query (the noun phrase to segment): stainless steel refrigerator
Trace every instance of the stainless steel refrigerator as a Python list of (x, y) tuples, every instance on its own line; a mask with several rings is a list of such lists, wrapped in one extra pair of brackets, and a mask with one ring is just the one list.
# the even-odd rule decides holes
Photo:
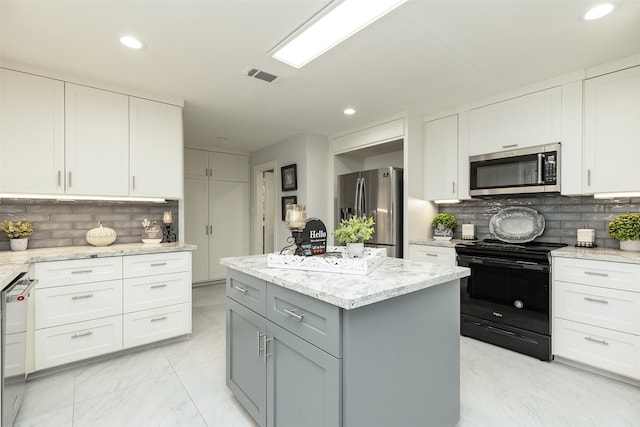
[(403, 258), (403, 170), (399, 168), (389, 167), (346, 174), (338, 176), (338, 208), (336, 228), (340, 220), (349, 218), (354, 215), (366, 215), (375, 219), (375, 231), (371, 239), (365, 243), (366, 246), (381, 247), (387, 248), (387, 256)]

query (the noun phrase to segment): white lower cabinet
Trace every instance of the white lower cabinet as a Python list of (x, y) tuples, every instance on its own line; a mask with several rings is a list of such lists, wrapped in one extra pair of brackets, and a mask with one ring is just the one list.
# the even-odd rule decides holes
[(191, 253), (187, 251), (36, 263), (34, 271), (39, 282), (34, 291), (34, 370), (41, 370), (191, 333)]
[(190, 333), (191, 329), (191, 303), (180, 304), (130, 313), (124, 313), (124, 348), (129, 348), (150, 343), (161, 340)]
[(48, 328), (35, 330), (35, 370), (40, 370), (114, 352), (122, 349), (122, 315), (118, 315), (109, 317)]
[(456, 255), (455, 248), (451, 247), (434, 246), (418, 244), (410, 244), (409, 249), (409, 259), (416, 261), (421, 261), (452, 266), (456, 266)]
[(640, 379), (640, 287), (637, 280), (640, 274), (640, 265), (605, 261), (576, 259), (553, 257), (553, 354), (557, 356), (630, 378)]

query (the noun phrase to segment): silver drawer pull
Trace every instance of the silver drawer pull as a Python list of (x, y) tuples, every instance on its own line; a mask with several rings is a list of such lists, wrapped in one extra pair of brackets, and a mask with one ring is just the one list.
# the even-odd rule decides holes
[(168, 265), (167, 264), (167, 262), (161, 262), (159, 263), (151, 263), (151, 267), (155, 267)]
[(71, 299), (74, 300), (85, 299), (93, 297), (93, 294), (87, 294), (83, 295), (77, 295), (72, 297)]
[(592, 298), (588, 297), (584, 297), (584, 300), (591, 302), (595, 302), (604, 304), (608, 304), (608, 301), (606, 300)]
[(248, 289), (242, 288), (234, 285), (233, 288), (242, 293), (245, 294), (248, 292)]
[(71, 274), (84, 274), (91, 273), (94, 271), (91, 269), (87, 269), (89, 270), (80, 270), (72, 271)]
[(502, 148), (514, 148), (518, 146), (518, 144), (511, 144), (507, 145), (503, 145)]
[(587, 271), (583, 272), (587, 275), (603, 277), (607, 277), (610, 276), (606, 273), (593, 272), (589, 271)]
[(159, 284), (157, 285), (153, 285), (149, 287), (152, 289), (157, 288), (161, 288), (169, 286), (166, 284)]
[(605, 345), (609, 345), (608, 341), (595, 339), (591, 337), (585, 337), (585, 340), (601, 344)]
[(427, 256), (436, 257), (438, 257), (438, 254), (432, 253), (423, 253)]
[(260, 357), (260, 353), (264, 350), (264, 347), (261, 346), (261, 339), (262, 337), (266, 337), (266, 335), (262, 334), (258, 329), (257, 334), (257, 356)]
[(163, 317), (155, 317), (150, 320), (152, 322), (160, 321), (165, 320), (168, 318), (165, 316), (161, 316)]
[(86, 331), (88, 332), (77, 334), (75, 334), (71, 336), (72, 339), (89, 336), (93, 334), (92, 331)]
[(294, 318), (299, 321), (303, 320), (304, 314), (299, 314), (292, 310), (286, 309), (282, 310), (288, 315)]

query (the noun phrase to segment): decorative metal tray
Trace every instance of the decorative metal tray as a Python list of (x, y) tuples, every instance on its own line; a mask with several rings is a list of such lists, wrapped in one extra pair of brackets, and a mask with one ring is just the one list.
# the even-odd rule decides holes
[(490, 232), (499, 240), (509, 243), (523, 243), (531, 241), (543, 233), (545, 226), (545, 221), (543, 216), (533, 209), (524, 207), (509, 207), (501, 210), (490, 219), (489, 228)]
[(316, 255), (307, 257), (294, 255), (273, 253), (268, 254), (267, 261), (268, 267), (277, 268), (340, 273), (362, 275), (367, 275), (380, 265), (386, 258), (386, 248), (373, 248), (365, 247), (363, 258), (351, 258), (347, 255), (345, 246), (328, 246), (326, 255)]

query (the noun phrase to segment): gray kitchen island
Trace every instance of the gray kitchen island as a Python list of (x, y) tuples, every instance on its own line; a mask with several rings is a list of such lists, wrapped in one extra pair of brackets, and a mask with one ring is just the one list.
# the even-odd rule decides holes
[(228, 267), (226, 288), (227, 386), (260, 426), (369, 426), (455, 426), (460, 413), (459, 279), (470, 275), (467, 268), (389, 258), (366, 276), (272, 268), (267, 266), (267, 255), (223, 258), (221, 263)]

